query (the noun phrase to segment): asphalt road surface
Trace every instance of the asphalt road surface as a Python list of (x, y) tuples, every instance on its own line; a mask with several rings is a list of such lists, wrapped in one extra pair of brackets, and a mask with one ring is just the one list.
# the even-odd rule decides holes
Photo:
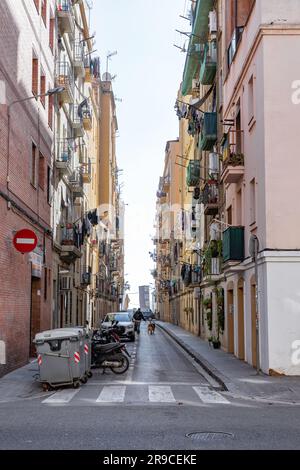
[(0, 449), (5, 449), (110, 450), (118, 449), (129, 450), (143, 449), (150, 450), (251, 449), (300, 449), (299, 423), (300, 419), (300, 406), (278, 405), (237, 399), (213, 386), (206, 376), (168, 336), (157, 328), (154, 336), (147, 335), (146, 325), (143, 324), (141, 334), (135, 343), (128, 343), (127, 346), (132, 355), (130, 369), (122, 377), (109, 372), (104, 375), (97, 370), (87, 384), (76, 390), (69, 388), (13, 402), (0, 404)]

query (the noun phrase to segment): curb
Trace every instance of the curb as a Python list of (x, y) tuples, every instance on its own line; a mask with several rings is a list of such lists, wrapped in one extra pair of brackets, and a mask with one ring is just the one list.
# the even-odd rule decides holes
[(222, 374), (211, 364), (207, 361), (198, 353), (187, 345), (175, 335), (162, 325), (158, 323), (155, 324), (167, 334), (186, 352), (214, 379), (222, 387), (222, 391), (229, 391), (228, 385), (230, 385), (226, 379), (226, 377)]

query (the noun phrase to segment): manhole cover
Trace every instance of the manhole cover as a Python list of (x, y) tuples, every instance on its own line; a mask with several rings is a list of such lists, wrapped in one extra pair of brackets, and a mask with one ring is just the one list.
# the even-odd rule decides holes
[(208, 441), (217, 440), (232, 439), (234, 438), (234, 434), (225, 432), (192, 432), (194, 433), (189, 433), (185, 436), (193, 440), (200, 441)]

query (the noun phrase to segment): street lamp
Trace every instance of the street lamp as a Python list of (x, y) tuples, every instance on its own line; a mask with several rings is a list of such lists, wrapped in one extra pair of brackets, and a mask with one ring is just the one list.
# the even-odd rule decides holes
[(33, 95), (22, 99), (16, 100), (10, 103), (7, 108), (7, 124), (8, 128), (7, 133), (7, 190), (9, 190), (9, 172), (10, 166), (9, 168), (10, 158), (10, 126), (11, 114), (10, 112), (12, 107), (16, 104), (21, 103), (46, 96), (51, 96), (55, 95), (64, 91), (66, 89), (63, 87), (57, 87), (50, 89), (45, 93), (37, 95)]

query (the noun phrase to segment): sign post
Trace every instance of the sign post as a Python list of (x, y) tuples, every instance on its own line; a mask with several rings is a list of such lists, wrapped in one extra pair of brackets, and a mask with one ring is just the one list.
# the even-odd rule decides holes
[(18, 231), (15, 235), (13, 241), (14, 246), (17, 251), (23, 254), (28, 253), (30, 253), (35, 250), (36, 246), (37, 246), (38, 240), (36, 235), (32, 230), (24, 229), (25, 230)]

